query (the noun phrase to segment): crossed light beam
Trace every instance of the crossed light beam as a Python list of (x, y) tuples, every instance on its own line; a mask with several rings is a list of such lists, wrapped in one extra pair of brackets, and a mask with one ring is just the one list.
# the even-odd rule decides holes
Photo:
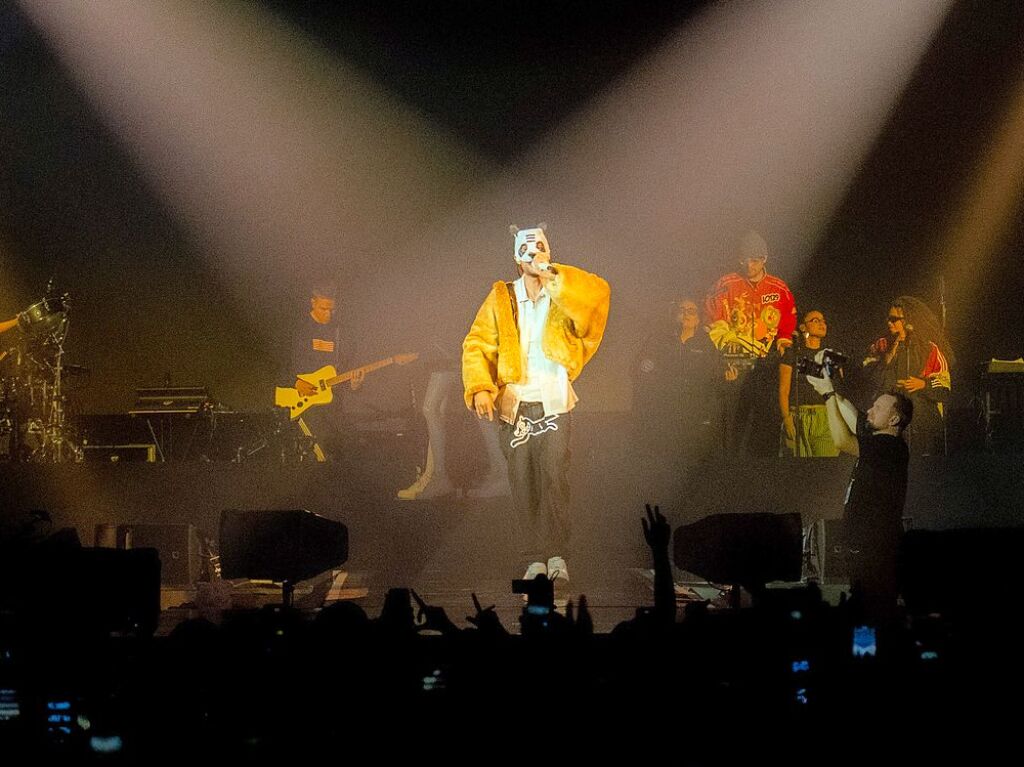
[(967, 187), (960, 205), (950, 221), (938, 248), (944, 259), (946, 280), (951, 289), (949, 293), (961, 316), (967, 316), (971, 307), (977, 306), (980, 281), (992, 273), (987, 268), (992, 256), (1018, 221), (1017, 216), (1024, 198), (1024, 72), (1019, 72), (1015, 89), (1002, 120), (995, 130), (988, 147)]
[(613, 321), (598, 365), (617, 374), (589, 377), (587, 406), (614, 410), (629, 405), (628, 368), (650, 304), (688, 287), (699, 292), (732, 264), (728, 248), (743, 227), (761, 227), (777, 255), (771, 268), (794, 283), (950, 6), (935, 0), (786, 3), (732, 2), (710, 7), (618, 80), (603, 95), (540, 141), (512, 166), (496, 167), (267, 12), (250, 3), (179, 0), (80, 2), (73, 0), (19, 0), (168, 204), (201, 242), (230, 294), (253, 313), (325, 265), (352, 276), (353, 331), (369, 349), (428, 348), (436, 342), (455, 348), (492, 279), (510, 274), (508, 223), (552, 222), (555, 256), (603, 274), (613, 284)]

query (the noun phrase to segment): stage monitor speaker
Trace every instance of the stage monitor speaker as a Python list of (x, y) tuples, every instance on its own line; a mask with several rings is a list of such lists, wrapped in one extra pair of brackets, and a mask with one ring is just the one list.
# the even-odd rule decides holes
[(677, 528), (674, 534), (674, 558), (676, 566), (718, 584), (738, 584), (748, 588), (761, 586), (770, 581), (799, 581), (801, 576), (802, 534), (800, 514), (745, 513), (711, 515), (695, 523)]
[(159, 552), (161, 564), (161, 583), (166, 586), (190, 586), (199, 579), (200, 569), (200, 551), (199, 540), (195, 527), (189, 524), (163, 524), (136, 523), (117, 526), (117, 546), (124, 549), (155, 548)]
[(343, 564), (348, 559), (348, 530), (342, 523), (330, 520), (305, 510), (276, 510), (256, 511), (226, 510), (221, 514), (219, 550), (222, 577), (227, 579), (242, 578), (296, 582), (310, 578)]

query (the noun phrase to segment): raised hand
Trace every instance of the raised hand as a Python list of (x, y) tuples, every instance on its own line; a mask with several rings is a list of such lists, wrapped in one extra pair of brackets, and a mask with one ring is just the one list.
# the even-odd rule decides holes
[(466, 620), (483, 632), (493, 635), (507, 635), (507, 631), (501, 623), (495, 611), (495, 606), (492, 605), (486, 608), (482, 608), (477, 596), (474, 591), (472, 598), (476, 612), (475, 616), (468, 616)]
[(353, 371), (350, 381), (350, 388), (354, 390), (358, 389), (362, 384), (365, 378), (366, 371), (361, 369), (357, 369)]
[(652, 550), (667, 549), (671, 538), (671, 527), (657, 505), (653, 507), (649, 504), (645, 504), (646, 518), (642, 518), (643, 533), (648, 545)]
[(448, 634), (459, 631), (448, 617), (443, 607), (428, 605), (412, 588), (409, 592), (419, 607), (416, 619), (416, 629), (437, 631), (443, 634)]

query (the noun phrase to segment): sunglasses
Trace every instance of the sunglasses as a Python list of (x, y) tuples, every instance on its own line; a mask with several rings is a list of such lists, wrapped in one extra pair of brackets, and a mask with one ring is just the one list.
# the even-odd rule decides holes
[(888, 315), (887, 321), (894, 324), (902, 321), (906, 318), (903, 316)]

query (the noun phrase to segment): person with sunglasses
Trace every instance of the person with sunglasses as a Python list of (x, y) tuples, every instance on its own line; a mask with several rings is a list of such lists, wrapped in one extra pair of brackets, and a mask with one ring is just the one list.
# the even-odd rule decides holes
[(951, 369), (953, 353), (940, 322), (923, 301), (912, 296), (900, 296), (891, 303), (886, 320), (888, 333), (872, 344), (863, 366), (876, 395), (889, 391), (897, 391), (908, 396), (915, 406), (914, 424), (906, 432), (912, 455), (945, 454), (945, 406), (951, 394)]

